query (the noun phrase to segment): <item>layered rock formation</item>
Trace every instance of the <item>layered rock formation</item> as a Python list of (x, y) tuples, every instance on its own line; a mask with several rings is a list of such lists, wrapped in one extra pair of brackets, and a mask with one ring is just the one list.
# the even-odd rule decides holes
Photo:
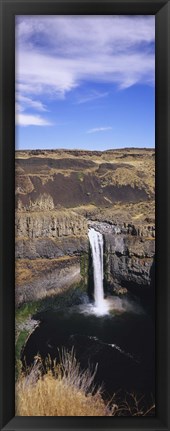
[(109, 207), (117, 202), (126, 203), (131, 202), (136, 203), (142, 201), (148, 201), (154, 198), (154, 154), (153, 150), (129, 149), (100, 152), (80, 151), (76, 153), (71, 151), (49, 151), (34, 153), (36, 152), (17, 152), (16, 167), (16, 201), (17, 207), (23, 210), (34, 210), (43, 209), (44, 205), (49, 210), (59, 207), (68, 208), (92, 204), (98, 207)]
[[(24, 302), (36, 300), (50, 295), (57, 294), (60, 290), (69, 288), (72, 284), (80, 282), (80, 256), (82, 252), (88, 251), (87, 227), (87, 220), (83, 217), (79, 216), (72, 211), (69, 215), (63, 211), (51, 211), (47, 212), (47, 207), (45, 212), (29, 212), (17, 211), (16, 216), (16, 245), (15, 250), (17, 262), (16, 279), (16, 304), (18, 305)], [(26, 280), (22, 281), (23, 273), (27, 272), (31, 265), (31, 270)], [(36, 271), (36, 265), (39, 269), (38, 274)]]
[(75, 257), (76, 258), (54, 259), (50, 260), (46, 259), (36, 259), (31, 262), (25, 259), (20, 261), (16, 263), (16, 295), (15, 293), (16, 307), (24, 303), (32, 301), (36, 301), (45, 297), (51, 296), (59, 293), (62, 291), (66, 290), (75, 283), (79, 283), (81, 279), (80, 268), (80, 262), (79, 258)]
[(154, 236), (155, 236), (154, 228), (150, 226), (144, 228), (143, 230), (131, 225), (127, 226), (109, 224), (105, 223), (90, 221), (89, 226), (94, 228), (102, 233), (104, 237), (104, 255), (105, 277), (105, 285), (110, 288), (114, 293), (125, 293), (129, 290), (134, 290), (138, 295), (143, 287), (149, 288), (154, 282), (154, 266), (155, 244)]
[(69, 236), (83, 236), (87, 230), (87, 222), (85, 218), (78, 215), (72, 211), (68, 213), (64, 211), (51, 211), (47, 212), (47, 211), (35, 212), (31, 213), (25, 212), (17, 212), (15, 221), (16, 227), (16, 234), (17, 238), (22, 238), (22, 237), (31, 239), (40, 238), (59, 238)]
[(77, 215), (73, 212), (67, 213), (63, 211), (51, 211), (47, 212), (17, 212), (16, 217), (16, 258), (27, 258), (34, 259), (39, 257), (54, 258), (66, 255), (79, 254), (83, 250), (87, 248), (87, 222), (85, 218)]
[(69, 288), (71, 284), (80, 281), (80, 257), (85, 254), (87, 262), (89, 250), (88, 237), (88, 225), (92, 224), (104, 234), (105, 250), (105, 282), (113, 291), (122, 292), (124, 287), (129, 288), (133, 285), (142, 287), (150, 285), (153, 278), (154, 244), (155, 231), (154, 224), (154, 150), (127, 149), (103, 152), (73, 151), (35, 151), (17, 152), (16, 165), (16, 298), (17, 305), (29, 300), (35, 300), (44, 296), (54, 294), (61, 289)]

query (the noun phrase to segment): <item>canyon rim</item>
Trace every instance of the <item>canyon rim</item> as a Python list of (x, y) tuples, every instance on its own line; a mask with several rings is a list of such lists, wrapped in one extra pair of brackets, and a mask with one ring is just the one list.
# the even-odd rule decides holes
[(15, 225), (15, 296), (16, 318), (15, 336), (16, 342), (16, 416), (155, 416), (155, 159), (154, 136), (154, 16), (119, 16), (16, 16), (16, 94)]
[(84, 151), (16, 151), (16, 335), (17, 361), (26, 362), (28, 370), (33, 364), (38, 353), (44, 361), (50, 354), (51, 360), (59, 360), (58, 351), (64, 348), (69, 352), (74, 347), (76, 357), (83, 370), (98, 365), (98, 370), (95, 377), (95, 384), (103, 385), (104, 398), (110, 399), (115, 391), (122, 391), (122, 400), (126, 391), (135, 391), (137, 397), (144, 394), (145, 410), (154, 395), (154, 293), (155, 283), (154, 274), (155, 238), (154, 209), (154, 149), (122, 149), (102, 152)]

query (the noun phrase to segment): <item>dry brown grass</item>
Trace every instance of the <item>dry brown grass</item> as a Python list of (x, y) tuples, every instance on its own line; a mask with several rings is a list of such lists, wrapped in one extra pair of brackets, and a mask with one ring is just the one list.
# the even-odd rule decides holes
[[(139, 148), (135, 147), (137, 148), (128, 148), (116, 149), (112, 149), (112, 151), (106, 151), (100, 152), (84, 150), (77, 150), (76, 153), (79, 153), (78, 156), (80, 158), (92, 159), (93, 158), (101, 159), (110, 161), (115, 160), (120, 157), (121, 157), (123, 152), (128, 154), (128, 159), (130, 159), (133, 154), (143, 154), (146, 158), (147, 160), (150, 155), (150, 154), (154, 153), (154, 149)], [(16, 159), (22, 158), (37, 157), (46, 158), (47, 156), (54, 159), (63, 158), (63, 157), (72, 158), (75, 152), (75, 150), (71, 150), (61, 149), (52, 150), (48, 149), (49, 150), (37, 150), (37, 152), (30, 150), (16, 150), (15, 155)]]
[(126, 393), (125, 398), (119, 405), (119, 409), (118, 409), (122, 416), (134, 416), (132, 417), (139, 416), (153, 416), (155, 411), (155, 404), (153, 398), (151, 404), (148, 408), (144, 408), (143, 402), (144, 398), (144, 396), (137, 397), (137, 395), (136, 394), (132, 392), (133, 393)]
[(154, 400), (148, 408), (143, 407), (143, 397), (138, 398), (135, 394), (127, 394), (123, 401), (115, 401), (118, 399), (115, 393), (109, 403), (102, 399), (102, 387), (96, 388), (94, 384), (94, 379), (97, 369), (97, 365), (94, 371), (89, 370), (89, 369), (82, 371), (79, 364), (75, 358), (74, 349), (70, 352), (63, 350), (60, 359), (60, 364), (56, 364), (49, 357), (44, 367), (40, 356), (35, 357), (35, 361), (33, 367), (25, 373), (21, 373), (16, 384), (16, 415), (19, 416), (141, 416), (154, 415)]
[[(136, 186), (140, 188), (144, 188), (151, 197), (154, 192), (155, 184), (155, 161), (153, 156), (154, 150), (137, 149), (129, 149), (115, 150), (108, 152), (99, 153), (86, 151), (78, 151), (78, 160), (91, 160), (96, 163), (96, 166), (90, 167), (84, 167), (83, 171), (85, 175), (93, 174), (100, 178), (103, 185), (131, 185), (132, 187)], [(80, 173), (79, 169), (72, 167), (65, 169), (53, 167), (49, 169), (49, 167), (44, 165), (43, 171), (39, 171), (37, 167), (37, 172), (32, 172), (31, 167), (29, 174), (22, 169), (20, 172), (18, 168), (16, 177), (18, 181), (21, 173), (22, 182), (20, 178), (19, 185), (21, 189), (21, 182), (23, 190), (23, 182), (28, 185), (22, 193), (27, 194), (30, 182), (32, 188), (31, 178), (37, 177), (41, 178), (43, 185), (47, 183), (50, 180), (54, 180), (54, 175), (59, 173), (66, 177), (70, 176), (72, 172), (78, 171)], [(44, 150), (36, 152), (20, 151), (16, 151), (16, 159), (28, 159), (32, 157), (43, 159), (49, 158), (54, 159), (77, 159), (74, 153), (66, 150), (51, 151)], [(105, 173), (98, 172), (98, 168), (100, 164), (105, 162), (109, 163), (116, 164), (118, 168), (114, 172), (108, 168)]]
[[(143, 224), (147, 225), (152, 224), (154, 225), (155, 219), (155, 204), (154, 200), (150, 201), (146, 201), (137, 203), (116, 203), (108, 208), (96, 207), (93, 205), (83, 205), (78, 207), (73, 208), (74, 212), (84, 217), (87, 213), (89, 219), (94, 220), (116, 223), (132, 223), (136, 226)], [(150, 222), (146, 222), (146, 218), (150, 218), (151, 220)]]
[(42, 274), (46, 274), (49, 272), (58, 268), (59, 264), (65, 263), (69, 265), (70, 262), (74, 263), (76, 260), (75, 256), (65, 256), (67, 255), (60, 257), (51, 259), (47, 258), (38, 258), (30, 260), (31, 259), (16, 259), (15, 266), (15, 270), (16, 282), (18, 286), (22, 285), (27, 282), (30, 282), (36, 278), (38, 279)]
[(22, 374), (19, 378), (16, 387), (16, 415), (21, 416), (112, 416), (117, 407), (115, 404), (111, 407), (103, 401), (100, 388), (95, 391), (94, 382), (94, 378), (96, 371), (92, 372), (88, 370), (81, 372), (79, 363), (77, 363), (73, 350), (70, 353), (63, 350), (60, 365), (47, 366), (46, 372), (42, 373), (41, 365), (42, 367), (41, 359), (37, 356), (35, 363), (30, 372), (26, 375)]

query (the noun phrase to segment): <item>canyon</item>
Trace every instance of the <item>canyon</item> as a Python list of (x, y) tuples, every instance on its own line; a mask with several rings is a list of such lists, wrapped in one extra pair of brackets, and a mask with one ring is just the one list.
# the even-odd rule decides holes
[(15, 219), (16, 231), (16, 306), (47, 297), (68, 289), (83, 280), (86, 287), (91, 279), (91, 261), (88, 234), (88, 228), (92, 227), (103, 235), (104, 245), (104, 282), (105, 290), (118, 295), (124, 295), (129, 291), (137, 295), (148, 295), (154, 285), (155, 227), (154, 200), (155, 166), (154, 149), (131, 149), (111, 150), (103, 152), (92, 151), (54, 150), (16, 151), (16, 215)]

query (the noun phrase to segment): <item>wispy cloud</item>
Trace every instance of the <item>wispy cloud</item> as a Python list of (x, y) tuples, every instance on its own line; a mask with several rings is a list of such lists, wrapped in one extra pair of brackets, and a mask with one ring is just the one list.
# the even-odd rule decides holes
[(78, 104), (82, 104), (94, 101), (95, 100), (107, 97), (110, 94), (107, 92), (99, 92), (94, 90), (92, 91), (91, 92), (87, 94), (83, 94), (78, 96), (77, 101), (76, 103)]
[(36, 45), (39, 51), (46, 45), (48, 51), (54, 52), (61, 56), (72, 56), (77, 57), (82, 53), (87, 57), (93, 53), (98, 53), (105, 52), (109, 53), (120, 52), (132, 47), (139, 48), (142, 43), (148, 44), (154, 41), (154, 16), (116, 16), (38, 16), (24, 16), (18, 17), (17, 22), (16, 34), (17, 42), (21, 46), (25, 44), (31, 49)]
[(16, 125), (25, 126), (52, 126), (52, 123), (51, 123), (40, 116), (36, 115), (22, 114), (18, 112), (17, 114), (16, 112)]
[(112, 130), (112, 127), (108, 126), (110, 127), (101, 127), (93, 128), (87, 131), (87, 134), (96, 133), (97, 132), (101, 132), (105, 131)]
[(35, 111), (46, 112), (47, 110), (45, 106), (42, 102), (25, 96), (18, 92), (16, 93), (15, 114), (15, 119), (16, 125), (25, 126), (35, 125), (36, 126), (43, 126), (52, 125), (49, 121), (39, 115), (35, 114), (28, 114), (27, 112), (31, 107), (31, 110)]
[(25, 86), (25, 93), (30, 94), (50, 94), (54, 97), (64, 95), (79, 85), (80, 81), (85, 79), (104, 83), (106, 82), (115, 83), (121, 88), (126, 88), (137, 83), (153, 83), (154, 79), (153, 71), (154, 67), (154, 56), (147, 53), (139, 54), (139, 53), (116, 55), (113, 58), (104, 53), (99, 59), (97, 56), (89, 61), (87, 66), (87, 58), (79, 58), (75, 61), (72, 59), (53, 57), (51, 56), (33, 52), (26, 52), (22, 52), (17, 60), (18, 68), (17, 78), (20, 83)]
[(18, 93), (17, 95), (16, 93), (16, 101), (18, 105), (18, 109), (22, 111), (28, 108), (31, 108), (40, 111), (47, 111), (47, 109), (43, 103), (41, 101), (32, 99), (23, 95)]
[(16, 79), (18, 84), (22, 85), (24, 91), (28, 94), (52, 93), (54, 97), (60, 97), (81, 84), (84, 80), (93, 81), (115, 83), (121, 88), (126, 88), (137, 83), (154, 84), (154, 59), (153, 46), (155, 34), (154, 25), (154, 17), (135, 16), (131, 17), (121, 16), (104, 16), (79, 17), (65, 16), (55, 17), (30, 16), (18, 18), (16, 29)]
[[(136, 84), (154, 85), (154, 51), (155, 29), (153, 16), (43, 16), (21, 16), (16, 18), (16, 100), (17, 120), (23, 125), (27, 125), (32, 122), (37, 125), (49, 125), (48, 121), (43, 118), (43, 114), (47, 109), (44, 103), (45, 98), (64, 99), (68, 93), (78, 88), (80, 89), (76, 104), (89, 103), (96, 99), (107, 97), (108, 93), (94, 90), (86, 94), (81, 94), (81, 86), (84, 82), (114, 84), (120, 91)], [(36, 111), (34, 116), (30, 115), (30, 110)]]

